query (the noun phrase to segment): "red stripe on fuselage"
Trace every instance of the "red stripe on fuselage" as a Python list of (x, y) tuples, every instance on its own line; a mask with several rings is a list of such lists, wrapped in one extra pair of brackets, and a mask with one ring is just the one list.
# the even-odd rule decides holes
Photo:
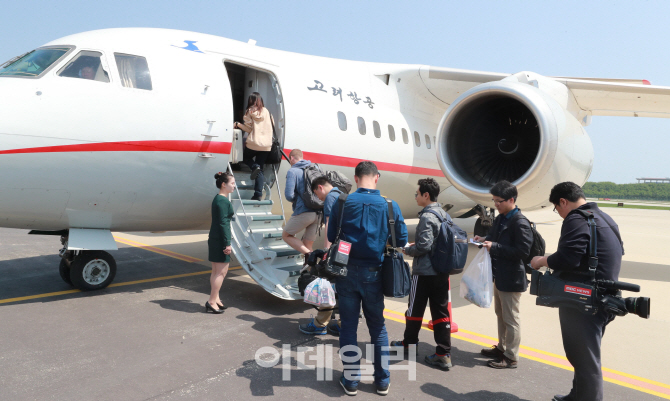
[(66, 145), (43, 147), (16, 149), (0, 151), (0, 154), (52, 153), (69, 152), (127, 152), (131, 151), (150, 152), (156, 151), (169, 152), (203, 152), (225, 154), (229, 154), (231, 149), (231, 143), (227, 142), (195, 141), (183, 141), (179, 140), (171, 141), (164, 141), (141, 141), (113, 142), (93, 143)]
[[(303, 158), (316, 163), (331, 165), (345, 167), (355, 167), (359, 162), (367, 160), (372, 161), (376, 164), (378, 169), (384, 171), (404, 173), (442, 177), (444, 176), (441, 170), (428, 168), (419, 167), (383, 162), (367, 159), (359, 159), (311, 152), (303, 151)], [(289, 153), (291, 149), (285, 149), (285, 153)]]
[[(228, 142), (190, 141), (177, 140), (173, 141), (158, 141), (135, 141), (91, 143), (41, 147), (4, 150), (0, 151), (0, 155), (5, 154), (56, 153), (79, 152), (190, 152), (230, 154), (232, 144)], [(304, 152), (304, 158), (316, 163), (345, 167), (354, 167), (360, 162), (367, 159), (362, 159), (339, 156), (310, 152)], [(376, 164), (379, 170), (393, 172), (442, 177), (442, 170), (390, 163), (371, 160)], [(285, 149), (286, 153), (290, 153), (290, 149)]]

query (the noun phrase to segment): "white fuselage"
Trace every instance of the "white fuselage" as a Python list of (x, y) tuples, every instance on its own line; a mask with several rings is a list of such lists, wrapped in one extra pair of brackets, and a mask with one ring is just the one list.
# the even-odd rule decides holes
[[(418, 209), (413, 196), (418, 178), (433, 176), (445, 190), (450, 185), (437, 164), (434, 139), (439, 121), (448, 105), (431, 96), (428, 90), (405, 96), (397, 85), (401, 79), (418, 79), (420, 65), (415, 67), (416, 75), (406, 73), (414, 67), (336, 60), (271, 50), (213, 36), (166, 30), (123, 29), (98, 31), (70, 36), (47, 44), (76, 47), (40, 78), (0, 77), (0, 226), (49, 230), (73, 228), (96, 228), (123, 231), (153, 231), (203, 229), (210, 225), (210, 202), (216, 191), (212, 175), (227, 168), (233, 133), (234, 112), (230, 82), (224, 62), (245, 66), (266, 78), (249, 81), (244, 94), (257, 89), (264, 95), (266, 106), (274, 113), (285, 149), (299, 148), (305, 152), (305, 158), (353, 178), (353, 169), (360, 160), (372, 160), (381, 168), (380, 191), (398, 202), (407, 216), (414, 216)], [(102, 52), (102, 64), (109, 73), (109, 83), (59, 76), (58, 71), (82, 50)], [(147, 58), (153, 89), (149, 90), (122, 87), (114, 53), (137, 55)], [(457, 216), (476, 204), (455, 191), (440, 201), (452, 203)], [(338, 111), (346, 116), (346, 130), (341, 130)], [(283, 162), (279, 176), (281, 184), (289, 163)], [(189, 50), (185, 41), (192, 41), (201, 52)], [(359, 132), (359, 119), (365, 127), (365, 136)], [(390, 140), (389, 127), (395, 131), (395, 141)], [(390, 74), (392, 79), (387, 83), (383, 74)], [(403, 129), (407, 133), (408, 143), (403, 140)], [(420, 145), (415, 144), (415, 131)]]

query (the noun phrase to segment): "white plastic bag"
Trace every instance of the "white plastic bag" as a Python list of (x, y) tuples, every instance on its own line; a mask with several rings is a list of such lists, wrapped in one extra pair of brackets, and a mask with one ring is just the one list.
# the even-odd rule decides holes
[(320, 307), (334, 307), (336, 303), (335, 297), (335, 293), (331, 284), (329, 281), (323, 278), (317, 278), (307, 285), (306, 290), (305, 288), (304, 302)]
[(484, 308), (490, 308), (493, 296), (493, 283), (491, 259), (489, 254), (486, 248), (482, 248), (468, 266), (461, 279), (460, 290), (460, 296), (465, 299), (478, 306)]

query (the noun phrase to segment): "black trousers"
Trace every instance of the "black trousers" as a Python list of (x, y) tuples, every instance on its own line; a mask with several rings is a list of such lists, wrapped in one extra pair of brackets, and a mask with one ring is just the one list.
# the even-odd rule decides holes
[(559, 307), (559, 315), (564, 349), (568, 360), (574, 368), (574, 375), (572, 388), (569, 399), (577, 401), (603, 401), (603, 379), (601, 367), (601, 342), (607, 324), (614, 319), (614, 315), (601, 310), (594, 315), (584, 313), (574, 308)]
[(266, 159), (270, 152), (268, 151), (258, 151), (250, 149), (245, 147), (243, 155), (243, 163), (247, 165), (252, 171), (257, 165), (261, 170), (255, 180), (254, 191), (254, 196), (261, 197), (264, 184), (265, 184), (265, 178), (263, 174), (263, 171)]
[(406, 327), (403, 340), (404, 344), (417, 344), (419, 340), (418, 337), (427, 303), (429, 303), (433, 323), (434, 337), (436, 344), (436, 353), (439, 355), (451, 354), (451, 326), (450, 317), (448, 309), (449, 295), (449, 274), (440, 274), (436, 276), (425, 276), (413, 275), (409, 299), (408, 309), (406, 313)]

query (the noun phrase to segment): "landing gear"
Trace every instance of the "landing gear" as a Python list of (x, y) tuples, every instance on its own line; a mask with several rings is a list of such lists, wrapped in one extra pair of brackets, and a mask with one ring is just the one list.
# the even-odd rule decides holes
[(473, 210), (480, 216), (477, 220), (474, 227), (474, 234), (481, 237), (485, 237), (488, 233), (490, 229), (495, 218), (495, 209), (491, 208), (488, 212), (484, 206), (478, 204)]
[(70, 267), (70, 278), (74, 286), (81, 290), (95, 290), (107, 287), (114, 279), (116, 272), (116, 264), (114, 258), (108, 253), (104, 251), (82, 251), (74, 259)]
[(116, 272), (116, 264), (114, 259), (108, 252), (102, 251), (82, 251), (76, 252), (67, 250), (67, 237), (62, 235), (61, 240), (64, 247), (60, 250), (61, 261), (59, 267), (59, 272), (62, 279), (67, 283), (83, 291), (101, 289), (107, 287), (114, 279)]

